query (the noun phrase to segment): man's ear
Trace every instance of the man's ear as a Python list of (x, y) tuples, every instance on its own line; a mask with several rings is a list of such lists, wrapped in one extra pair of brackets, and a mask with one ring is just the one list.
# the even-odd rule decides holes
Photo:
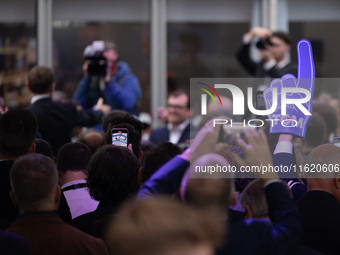
[(54, 201), (56, 206), (57, 206), (58, 209), (59, 205), (61, 198), (61, 187), (58, 185), (57, 185), (55, 193)]
[(18, 208), (18, 204), (14, 193), (11, 189), (9, 196), (10, 194), (10, 199), (13, 205), (17, 208)]
[(237, 204), (238, 195), (239, 193), (235, 191), (234, 191), (231, 198), (231, 205), (234, 206)]
[(191, 117), (191, 113), (193, 113), (193, 111), (191, 111), (190, 107), (188, 110), (187, 118), (190, 118)]
[(254, 215), (251, 209), (247, 204), (245, 210), (246, 208), (246, 218), (250, 219), (255, 217), (254, 216)]
[(140, 167), (138, 173), (138, 182), (140, 186), (143, 184), (142, 177), (143, 171), (143, 167)]
[(62, 176), (62, 172), (58, 170), (58, 178), (60, 182)]
[(141, 163), (143, 159), (143, 152), (144, 151), (140, 150), (139, 159), (138, 158), (139, 162), (140, 163)]
[(50, 87), (48, 93), (49, 91), (49, 93), (51, 96), (55, 88), (55, 82), (53, 82), (53, 83)]
[(33, 142), (30, 147), (28, 153), (28, 154), (35, 153), (36, 149), (36, 145), (35, 142)]
[(336, 189), (340, 189), (340, 172), (338, 172), (335, 177), (334, 180), (334, 186)]

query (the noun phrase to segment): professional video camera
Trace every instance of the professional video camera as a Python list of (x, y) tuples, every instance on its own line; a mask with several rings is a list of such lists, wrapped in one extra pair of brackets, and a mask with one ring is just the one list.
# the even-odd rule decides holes
[(88, 68), (87, 66), (87, 71), (88, 75), (93, 76), (101, 77), (105, 77), (107, 73), (107, 60), (103, 54), (105, 49), (105, 45), (104, 41), (94, 41), (92, 44), (87, 46), (84, 51), (84, 55), (85, 59), (89, 61)]
[(268, 38), (262, 39), (264, 40), (260, 40), (256, 43), (256, 47), (261, 50), (267, 49), (266, 48), (267, 45), (273, 46), (274, 45), (273, 41), (272, 43), (269, 36)]

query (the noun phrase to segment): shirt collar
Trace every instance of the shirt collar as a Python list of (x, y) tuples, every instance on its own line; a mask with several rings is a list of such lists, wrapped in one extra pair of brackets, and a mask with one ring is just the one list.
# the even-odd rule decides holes
[[(187, 126), (190, 122), (190, 121), (191, 120), (187, 119), (186, 120), (177, 126), (176, 130), (181, 131), (183, 131)], [(171, 131), (172, 131), (172, 128), (173, 126), (170, 122), (168, 125), (168, 130)]]
[(86, 183), (86, 180), (75, 180), (77, 181), (72, 181), (68, 182), (61, 186), (62, 189), (67, 187), (73, 185), (81, 183)]
[(33, 104), (37, 101), (44, 98), (48, 98), (51, 96), (48, 94), (40, 94), (42, 95), (37, 95), (33, 96), (31, 100), (31, 104)]
[(288, 58), (286, 58), (284, 59), (278, 63), (277, 64), (278, 69), (279, 68), (283, 68), (284, 67), (290, 62)]

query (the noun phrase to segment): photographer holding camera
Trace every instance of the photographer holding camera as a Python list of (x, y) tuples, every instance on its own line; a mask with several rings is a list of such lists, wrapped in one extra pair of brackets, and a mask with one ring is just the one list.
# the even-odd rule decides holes
[(104, 103), (110, 105), (114, 109), (122, 109), (136, 116), (138, 112), (138, 102), (141, 96), (141, 90), (138, 79), (132, 72), (128, 64), (119, 60), (119, 56), (115, 44), (111, 42), (95, 41), (93, 43), (85, 48), (84, 53), (85, 61), (83, 65), (84, 76), (78, 85), (77, 89), (73, 95), (73, 99), (79, 102), (83, 108), (92, 108), (100, 97), (104, 98)]
[[(268, 77), (275, 78), (279, 78), (288, 73), (297, 76), (297, 64), (291, 63), (287, 55), (290, 51), (291, 41), (290, 36), (286, 33), (280, 31), (274, 32), (266, 28), (260, 27), (254, 27), (243, 36), (243, 42), (237, 53), (237, 58), (244, 68), (253, 76), (257, 78), (263, 78)], [(252, 40), (256, 38), (257, 39), (256, 48), (258, 49), (260, 57), (260, 62), (253, 61), (250, 56), (250, 48)]]

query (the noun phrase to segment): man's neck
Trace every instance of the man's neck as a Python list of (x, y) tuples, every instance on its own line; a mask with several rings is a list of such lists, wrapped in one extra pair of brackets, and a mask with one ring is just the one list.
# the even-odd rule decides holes
[(36, 94), (34, 93), (31, 99), (31, 104), (32, 104), (39, 100), (43, 98), (46, 98), (51, 97), (52, 94), (50, 93)]
[(186, 126), (189, 122), (187, 118), (186, 120), (181, 123), (177, 124), (175, 124), (171, 123), (171, 131), (176, 130), (179, 126), (185, 124)]
[(86, 174), (80, 171), (75, 172), (71, 171), (67, 171), (65, 174), (61, 174), (60, 178), (60, 182), (61, 186), (65, 185), (65, 184), (70, 182), (73, 181), (81, 180), (85, 180), (87, 176), (86, 175)]
[(314, 190), (324, 191), (329, 193), (333, 195), (334, 195), (334, 193), (331, 186), (329, 182), (329, 179), (324, 178), (316, 179), (310, 178), (308, 181), (308, 191), (316, 191)]
[(289, 63), (289, 59), (286, 57), (284, 57), (280, 59), (276, 59), (277, 63), (278, 64), (283, 63), (281, 64)]

